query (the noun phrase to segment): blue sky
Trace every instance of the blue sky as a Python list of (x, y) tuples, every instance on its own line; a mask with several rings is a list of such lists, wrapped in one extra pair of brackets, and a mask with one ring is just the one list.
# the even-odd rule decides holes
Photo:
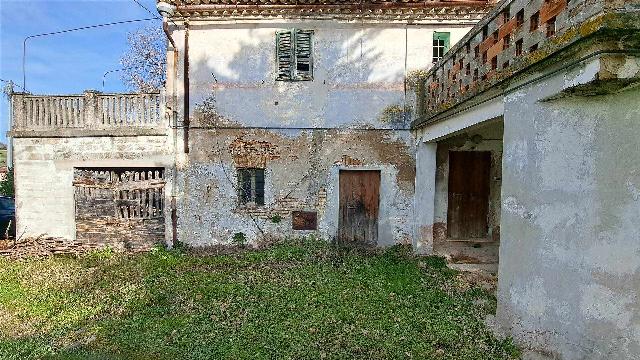
[[(27, 43), (26, 87), (29, 92), (36, 94), (71, 94), (80, 93), (86, 89), (102, 90), (102, 80), (104, 72), (121, 68), (118, 61), (127, 48), (127, 33), (143, 26), (161, 26), (160, 20), (118, 25), (30, 39)], [(22, 86), (22, 43), (26, 36), (97, 24), (153, 17), (132, 0), (0, 0), (0, 79), (12, 80)], [(7, 100), (3, 97), (0, 107), (0, 141), (5, 142), (8, 125), (9, 108)], [(117, 72), (107, 75), (104, 92), (126, 91)], [(155, 0), (137, 0), (155, 14)]]

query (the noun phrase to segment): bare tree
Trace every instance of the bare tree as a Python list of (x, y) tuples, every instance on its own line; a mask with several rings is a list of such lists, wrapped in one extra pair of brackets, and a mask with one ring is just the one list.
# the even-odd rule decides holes
[(154, 92), (159, 90), (163, 87), (165, 82), (166, 54), (166, 42), (162, 30), (158, 27), (144, 27), (129, 33), (128, 38), (129, 47), (126, 52), (121, 58), (120, 62), (123, 66), (123, 69), (121, 78), (129, 90), (139, 92)]

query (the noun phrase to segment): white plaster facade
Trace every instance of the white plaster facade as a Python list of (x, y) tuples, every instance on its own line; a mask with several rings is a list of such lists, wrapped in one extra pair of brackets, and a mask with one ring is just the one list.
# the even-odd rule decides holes
[[(258, 19), (245, 21), (199, 20), (189, 22), (188, 39), (189, 68), (190, 152), (182, 155), (177, 148), (177, 170), (178, 238), (193, 247), (229, 243), (234, 233), (243, 232), (253, 243), (263, 235), (284, 236), (304, 235), (309, 232), (291, 230), (290, 210), (309, 210), (318, 212), (318, 235), (330, 239), (336, 236), (338, 229), (338, 174), (341, 169), (381, 171), (380, 213), (378, 219), (378, 246), (412, 242), (414, 142), (408, 128), (413, 115), (414, 92), (407, 84), (407, 78), (413, 71), (430, 67), (432, 63), (433, 31), (450, 32), (451, 46), (468, 31), (472, 22), (458, 20), (416, 23), (397, 21), (342, 21), (331, 19)], [(266, 142), (273, 145), (278, 153), (277, 158), (266, 162), (265, 206), (253, 219), (244, 211), (239, 211), (234, 187), (236, 164), (228, 149), (233, 139)], [(276, 80), (276, 32), (284, 29), (313, 30), (313, 81), (284, 82)], [(168, 91), (174, 88), (176, 105), (184, 102), (184, 63), (185, 33), (181, 23), (170, 33), (177, 47), (178, 62), (171, 71), (174, 53), (169, 53)], [(275, 213), (282, 214), (283, 221), (275, 224), (268, 219)], [(202, 189), (209, 189), (219, 195), (201, 194)], [(344, 164), (344, 157), (352, 158), (356, 162)], [(183, 118), (181, 106), (177, 106), (179, 119)]]

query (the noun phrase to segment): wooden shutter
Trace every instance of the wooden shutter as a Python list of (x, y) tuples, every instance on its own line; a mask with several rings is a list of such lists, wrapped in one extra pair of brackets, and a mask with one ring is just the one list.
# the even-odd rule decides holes
[(434, 40), (441, 40), (444, 44), (444, 52), (443, 54), (447, 52), (449, 50), (450, 46), (450, 33), (448, 32), (434, 32), (433, 35)]
[(312, 75), (313, 73), (312, 68), (313, 64), (312, 59), (312, 38), (313, 30), (295, 30), (295, 37), (296, 73), (295, 80), (312, 80)]
[(254, 202), (255, 200), (256, 205), (265, 205), (264, 196), (265, 189), (264, 173), (264, 169), (253, 169), (254, 181), (254, 185), (255, 197)]
[(294, 61), (293, 56), (293, 47), (292, 30), (283, 30), (276, 33), (277, 73), (276, 80), (292, 80), (293, 76), (293, 65)]

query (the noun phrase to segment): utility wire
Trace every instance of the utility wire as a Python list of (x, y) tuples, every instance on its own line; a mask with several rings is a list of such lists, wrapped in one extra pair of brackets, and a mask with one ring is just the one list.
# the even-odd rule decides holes
[(137, 0), (133, 0), (134, 2), (145, 10), (155, 18), (158, 19), (162, 19), (156, 15), (156, 14), (151, 11), (146, 7), (143, 5)]
[(27, 40), (33, 38), (45, 36), (61, 34), (83, 30), (91, 29), (109, 26), (124, 24), (147, 21), (158, 20), (159, 18), (155, 17), (153, 18), (137, 19), (114, 22), (93, 25), (75, 28), (46, 33), (37, 34), (28, 36), (24, 38), (23, 43), (23, 57), (22, 61), (23, 73), (23, 84), (22, 88), (26, 91), (26, 48)]
[(0, 78), (0, 81), (11, 84), (13, 86), (15, 86), (23, 90), (24, 92), (24, 88), (23, 88), (15, 82), (11, 80), (5, 80)]

